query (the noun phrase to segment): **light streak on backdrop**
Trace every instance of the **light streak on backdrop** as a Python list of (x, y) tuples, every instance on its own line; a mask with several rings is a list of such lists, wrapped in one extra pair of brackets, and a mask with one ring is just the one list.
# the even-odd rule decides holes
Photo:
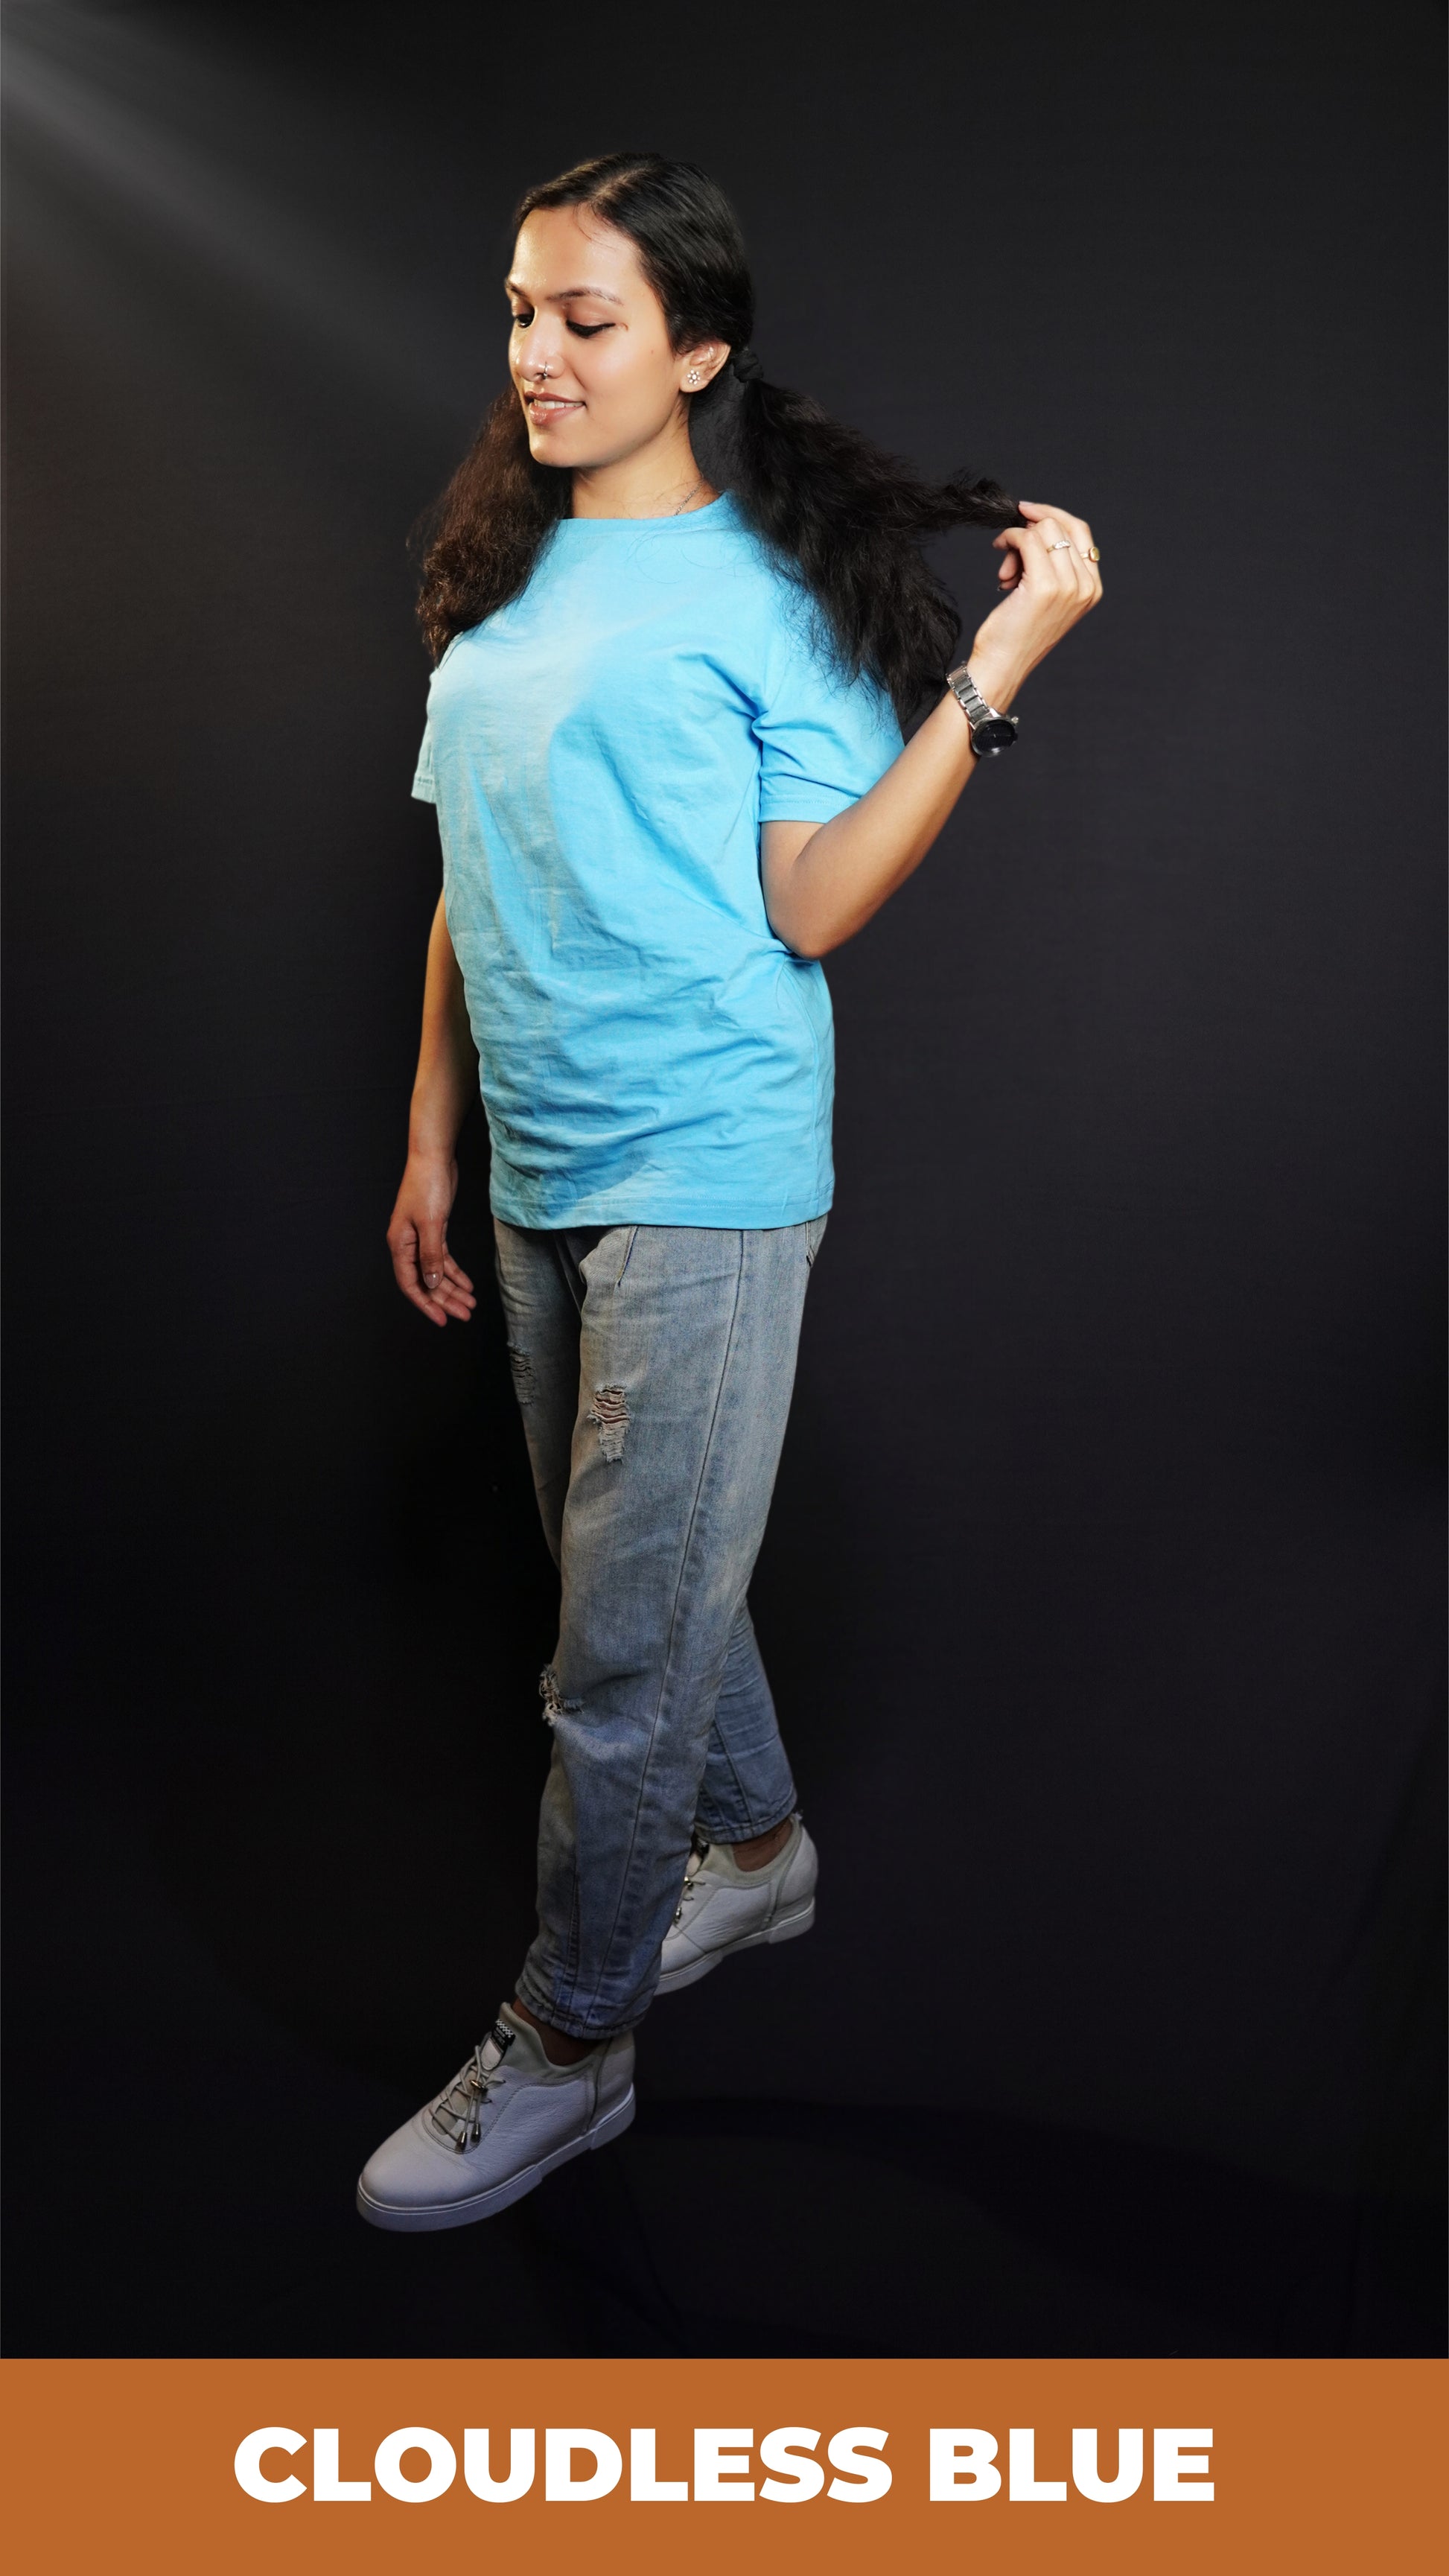
[[(457, 448), (501, 371), (493, 234), (503, 240), (510, 190), (489, 188), (480, 169), (480, 221), (452, 298), (439, 291), (447, 268), (423, 229), (414, 245), (369, 236), (368, 156), (384, 149), (395, 162), (407, 139), (370, 135), (342, 97), (299, 101), (295, 68), (286, 87), (268, 84), (264, 66), (239, 56), (234, 28), (156, 29), (93, 7), (28, 5), (4, 9), (10, 258), (20, 274), (37, 258), (55, 290), (57, 246), (46, 209), (56, 190), (92, 201), (108, 221), (141, 225), (226, 290), (242, 294), (395, 406), (431, 416)], [(425, 212), (428, 184), (420, 150), (415, 200)], [(326, 211), (313, 214), (304, 201), (324, 184)]]

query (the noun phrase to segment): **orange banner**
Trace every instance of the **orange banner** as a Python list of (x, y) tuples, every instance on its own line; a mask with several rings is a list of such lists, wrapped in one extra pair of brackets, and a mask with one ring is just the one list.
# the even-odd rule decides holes
[[(1034, 2571), (1134, 2576), (1417, 2568), (1440, 2563), (1447, 2531), (1442, 2478), (1445, 2366), (1424, 2361), (681, 2361), (12, 2361), (5, 2364), (6, 2524), (10, 2564), (49, 2571), (123, 2566), (315, 2576), (418, 2564), (454, 2565), (476, 2548), (525, 2570), (795, 2570), (803, 2559), (848, 2569)], [(804, 2503), (810, 2519), (770, 2508)], [(755, 2505), (747, 2520), (719, 2506)]]

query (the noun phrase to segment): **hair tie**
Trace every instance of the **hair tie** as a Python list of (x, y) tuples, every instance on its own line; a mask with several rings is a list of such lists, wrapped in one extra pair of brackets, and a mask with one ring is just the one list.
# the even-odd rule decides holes
[(746, 345), (732, 352), (731, 364), (734, 375), (742, 383), (748, 383), (763, 377), (763, 365), (751, 346)]

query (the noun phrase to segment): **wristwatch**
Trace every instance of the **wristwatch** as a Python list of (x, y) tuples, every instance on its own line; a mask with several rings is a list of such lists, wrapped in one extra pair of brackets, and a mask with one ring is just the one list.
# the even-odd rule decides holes
[(1015, 743), (1019, 719), (990, 707), (982, 696), (970, 674), (967, 664), (963, 663), (947, 674), (947, 683), (966, 714), (970, 727), (972, 750), (979, 757), (990, 757), (1005, 751)]

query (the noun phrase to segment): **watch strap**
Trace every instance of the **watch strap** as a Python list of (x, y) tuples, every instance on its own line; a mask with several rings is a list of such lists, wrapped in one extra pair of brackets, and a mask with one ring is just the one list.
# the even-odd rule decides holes
[(969, 671), (967, 664), (963, 663), (947, 673), (947, 682), (973, 725), (996, 712), (983, 697)]
[(988, 720), (1010, 725), (1013, 737), (1018, 729), (1019, 719), (991, 706), (984, 698), (969, 671), (967, 664), (963, 662), (947, 673), (947, 683), (967, 717), (974, 743), (977, 726)]

